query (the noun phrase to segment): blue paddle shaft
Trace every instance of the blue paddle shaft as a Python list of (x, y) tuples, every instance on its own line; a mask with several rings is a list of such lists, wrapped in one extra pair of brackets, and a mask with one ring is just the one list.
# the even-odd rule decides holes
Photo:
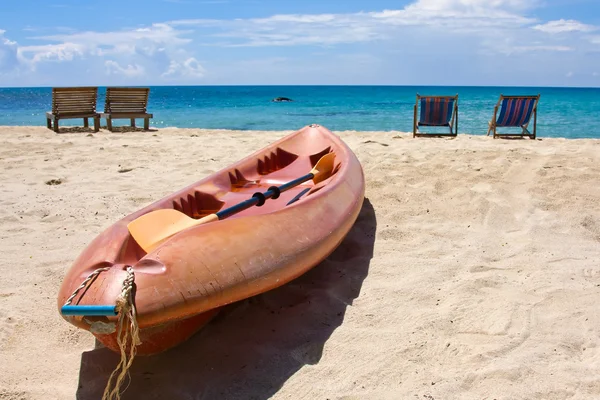
[(309, 173), (305, 175), (287, 183), (283, 184), (279, 187), (280, 192), (283, 192), (296, 186), (300, 184), (313, 178), (315, 174), (311, 173)]
[(116, 308), (114, 305), (66, 305), (61, 308), (61, 312), (63, 315), (80, 316), (112, 316), (117, 315)]
[(219, 220), (221, 220), (244, 210), (253, 206), (258, 203), (259, 203), (259, 199), (257, 197), (253, 197), (249, 199), (228, 208), (220, 211), (216, 213)]
[(309, 173), (305, 175), (273, 189), (268, 190), (263, 193), (257, 192), (249, 199), (216, 213), (219, 220), (221, 220), (251, 207), (255, 205), (262, 205), (266, 199), (272, 198), (274, 196), (278, 197), (279, 194), (313, 178), (315, 174)]

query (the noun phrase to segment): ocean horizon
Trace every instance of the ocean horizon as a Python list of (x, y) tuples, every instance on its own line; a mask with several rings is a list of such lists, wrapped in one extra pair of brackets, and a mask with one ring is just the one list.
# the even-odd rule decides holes
[[(245, 130), (295, 130), (314, 122), (334, 131), (412, 131), (413, 115), (416, 94), (427, 95), (459, 95), (458, 134), (485, 135), (499, 96), (541, 94), (538, 108), (537, 137), (600, 138), (600, 132), (596, 127), (600, 122), (600, 88), (589, 87), (451, 86), (291, 85), (180, 86), (151, 86), (147, 112), (154, 113), (151, 127), (162, 128), (168, 127)], [(21, 126), (46, 126), (45, 113), (51, 109), (52, 87), (0, 88), (0, 125)], [(98, 86), (97, 111), (103, 112), (106, 87)], [(61, 126), (81, 126), (81, 119), (61, 120)], [(272, 102), (277, 97), (291, 98), (292, 102)], [(114, 126), (128, 125), (128, 120), (115, 120)], [(431, 128), (424, 131), (443, 132), (448, 129)], [(103, 118), (100, 125), (106, 125)]]

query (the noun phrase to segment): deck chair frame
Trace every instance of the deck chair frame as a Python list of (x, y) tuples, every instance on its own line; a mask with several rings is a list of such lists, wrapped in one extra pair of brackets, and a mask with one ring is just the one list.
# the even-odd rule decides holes
[[(487, 137), (493, 130), (493, 138), (504, 137), (528, 137), (532, 139), (536, 139), (537, 113), (537, 108), (540, 97), (540, 94), (534, 95), (526, 95), (506, 96), (501, 93), (499, 99), (494, 109), (493, 119), (488, 122), (488, 128)], [(497, 126), (498, 111), (501, 106), (504, 99), (534, 99), (535, 101), (532, 109), (532, 113), (526, 123), (519, 127), (523, 129), (521, 133), (498, 133), (496, 128), (503, 128), (503, 126)], [(531, 121), (531, 117), (533, 117), (533, 132), (528, 131), (528, 126)]]
[[(433, 137), (442, 137), (449, 136), (456, 137), (458, 130), (458, 94), (453, 96), (431, 95), (422, 96), (417, 93), (416, 96), (416, 101), (414, 107), (413, 130), (413, 138), (419, 136), (424, 137), (428, 136)], [(418, 117), (419, 105), (421, 98), (435, 98), (454, 99), (451, 118), (448, 125), (420, 125), (423, 126), (444, 126), (449, 128), (449, 134), (441, 133), (428, 133), (419, 131), (420, 122)]]
[(149, 119), (153, 118), (153, 114), (147, 112), (147, 105), (149, 96), (150, 88), (113, 87), (106, 88), (106, 95), (104, 112), (101, 114), (106, 120), (108, 130), (113, 132), (112, 119), (130, 119), (130, 123), (131, 127), (135, 128), (135, 119), (138, 118), (144, 119), (144, 130), (149, 130)]
[(97, 92), (97, 87), (58, 87), (52, 89), (52, 111), (46, 112), (47, 128), (59, 133), (59, 120), (64, 119), (73, 119), (82, 118), (84, 127), (89, 128), (89, 118), (93, 118), (94, 122), (94, 132), (98, 132), (100, 128), (100, 113), (96, 112)]

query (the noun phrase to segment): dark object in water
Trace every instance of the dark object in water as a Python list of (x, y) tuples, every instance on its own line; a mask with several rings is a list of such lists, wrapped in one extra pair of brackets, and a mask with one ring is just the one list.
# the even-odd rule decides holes
[(289, 98), (285, 97), (277, 97), (272, 100), (274, 102), (292, 102), (293, 100)]

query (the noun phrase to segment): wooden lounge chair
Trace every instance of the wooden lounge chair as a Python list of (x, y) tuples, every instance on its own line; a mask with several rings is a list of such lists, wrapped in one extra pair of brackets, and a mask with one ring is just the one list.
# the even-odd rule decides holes
[(106, 97), (104, 113), (102, 113), (102, 117), (106, 119), (108, 131), (112, 131), (112, 119), (131, 119), (131, 127), (135, 127), (135, 118), (144, 118), (144, 129), (149, 131), (149, 121), (154, 115), (147, 113), (147, 105), (150, 88), (126, 88), (108, 87), (106, 91)]
[[(454, 96), (422, 96), (417, 94), (414, 109), (413, 132), (413, 137), (418, 136), (456, 136), (458, 128), (458, 93)], [(426, 127), (449, 127), (449, 133), (428, 133), (419, 131), (419, 127)], [(420, 113), (417, 112), (420, 105)], [(419, 120), (416, 119), (419, 113)]]
[(94, 118), (94, 132), (98, 132), (100, 128), (100, 114), (96, 112), (97, 91), (97, 87), (66, 87), (62, 88), (52, 88), (52, 111), (46, 113), (47, 125), (48, 129), (52, 129), (58, 133), (59, 131), (59, 120), (64, 119), (68, 119), (83, 118), (83, 124), (85, 128), (89, 127), (88, 118)]
[[(487, 135), (493, 130), (493, 137), (528, 137), (532, 139), (536, 139), (537, 105), (541, 94), (536, 95), (520, 96), (505, 96), (501, 94), (497, 104), (494, 109), (493, 119), (489, 123)], [(498, 133), (496, 129), (500, 127), (514, 127), (523, 129), (520, 133)], [(527, 128), (533, 114), (533, 134)], [(501, 106), (500, 112), (498, 116), (498, 109)]]

